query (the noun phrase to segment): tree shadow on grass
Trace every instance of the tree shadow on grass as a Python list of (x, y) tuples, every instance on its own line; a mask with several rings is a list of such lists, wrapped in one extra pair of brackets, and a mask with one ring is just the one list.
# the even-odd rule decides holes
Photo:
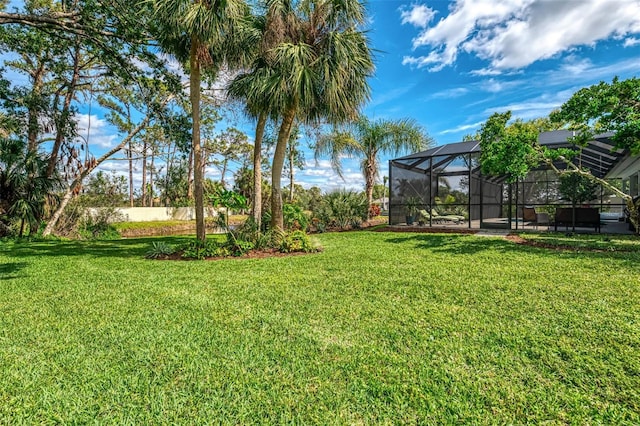
[(163, 241), (171, 245), (177, 245), (194, 239), (192, 237), (174, 237), (150, 238), (137, 238), (101, 241), (27, 241), (15, 243), (11, 249), (3, 254), (18, 258), (32, 256), (70, 257), (85, 256), (100, 258), (119, 258), (123, 259), (138, 258), (142, 258), (151, 247), (152, 243), (156, 241)]
[(580, 249), (572, 250), (535, 247), (515, 243), (499, 237), (478, 237), (470, 235), (442, 234), (420, 234), (416, 235), (404, 235), (400, 237), (388, 238), (385, 242), (396, 243), (415, 243), (415, 248), (427, 250), (438, 253), (447, 253), (453, 255), (471, 255), (486, 251), (509, 253), (518, 252), (547, 257), (556, 257), (560, 255), (571, 258), (600, 258), (621, 261), (637, 268), (640, 257), (640, 252), (605, 252)]
[(5, 280), (14, 279), (20, 277), (16, 274), (28, 265), (26, 262), (17, 262), (13, 263), (8, 263), (0, 264), (0, 280)]
[(515, 245), (510, 242), (500, 238), (491, 238), (487, 237), (479, 238), (471, 235), (455, 234), (417, 234), (385, 239), (389, 243), (414, 243), (415, 249), (424, 249), (439, 253), (464, 254), (473, 254), (489, 250), (506, 252), (514, 249)]

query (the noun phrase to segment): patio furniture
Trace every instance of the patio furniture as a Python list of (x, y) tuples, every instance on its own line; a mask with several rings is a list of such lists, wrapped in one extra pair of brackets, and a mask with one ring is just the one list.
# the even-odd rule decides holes
[(457, 224), (465, 221), (465, 217), (460, 215), (441, 215), (433, 208), (430, 213), (423, 209), (419, 212), (424, 221), (429, 221), (430, 218), (433, 223), (453, 223)]
[(539, 212), (533, 207), (523, 207), (523, 222), (534, 225), (535, 229), (537, 229), (538, 225), (545, 225), (549, 226), (550, 222), (549, 214), (545, 212)]
[[(589, 227), (593, 226), (597, 232), (600, 232), (601, 226), (599, 210), (597, 208), (577, 207), (575, 209), (575, 226), (585, 227)], [(556, 232), (559, 224), (565, 225), (565, 229), (573, 225), (573, 208), (557, 208), (554, 217), (554, 228)]]

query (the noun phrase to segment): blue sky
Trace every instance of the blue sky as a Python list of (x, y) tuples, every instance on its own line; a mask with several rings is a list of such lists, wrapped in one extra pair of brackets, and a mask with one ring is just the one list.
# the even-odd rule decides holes
[[(564, 102), (578, 89), (618, 76), (622, 79), (640, 75), (640, 3), (636, 0), (515, 0), (419, 1), (373, 0), (367, 5), (370, 12), (370, 37), (374, 48), (378, 50), (376, 76), (371, 80), (372, 100), (363, 111), (371, 118), (413, 118), (425, 128), (437, 145), (460, 141), (466, 134), (473, 134), (493, 112), (511, 110), (516, 118), (529, 119), (545, 116)], [(342, 186), (358, 189), (364, 187), (357, 161), (346, 160), (344, 164), (346, 182), (342, 181), (329, 171), (324, 161), (319, 168), (310, 163), (307, 171), (299, 172), (299, 178), (325, 188)], [(382, 161), (381, 176), (387, 174), (387, 156)]]
[[(491, 0), (421, 1), (370, 0), (368, 4), (370, 45), (376, 50), (376, 74), (370, 81), (373, 96), (363, 112), (370, 118), (413, 118), (426, 129), (437, 145), (460, 141), (464, 135), (474, 133), (492, 112), (511, 110), (515, 117), (526, 119), (541, 117), (558, 107), (580, 88), (618, 76), (622, 79), (640, 75), (640, 2), (636, 0)], [(326, 160), (315, 163), (311, 152), (307, 150), (305, 170), (297, 171), (296, 178), (304, 187), (317, 186), (326, 191), (342, 187), (360, 190), (365, 186), (356, 160), (344, 159), (343, 168), (344, 181), (333, 172)], [(120, 139), (94, 106), (91, 119), (91, 136), (92, 150), (96, 156)], [(125, 174), (126, 165), (123, 161), (104, 163), (103, 169)], [(88, 109), (85, 105), (81, 110), (80, 128), (86, 128)], [(242, 120), (238, 125), (253, 138), (251, 123)], [(382, 157), (381, 176), (386, 175), (388, 157)], [(217, 171), (210, 169), (206, 176), (217, 179)]]

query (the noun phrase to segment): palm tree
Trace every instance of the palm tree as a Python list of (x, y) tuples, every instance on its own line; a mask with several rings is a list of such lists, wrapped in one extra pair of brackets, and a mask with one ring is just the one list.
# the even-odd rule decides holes
[(373, 190), (379, 171), (381, 154), (396, 155), (403, 151), (417, 151), (426, 149), (433, 141), (416, 122), (410, 119), (392, 120), (385, 120), (381, 119), (372, 121), (363, 115), (355, 121), (344, 126), (336, 128), (329, 134), (322, 135), (318, 140), (315, 147), (315, 153), (316, 159), (323, 156), (329, 156), (334, 169), (342, 177), (341, 159), (345, 156), (362, 158), (361, 169), (365, 179), (365, 189), (370, 210), (373, 200)]
[(236, 63), (246, 59), (245, 51), (236, 45), (238, 29), (243, 27), (243, 19), (248, 15), (248, 7), (243, 0), (210, 1), (206, 0), (157, 0), (151, 5), (157, 22), (156, 35), (162, 47), (184, 63), (189, 73), (189, 95), (192, 112), (192, 150), (194, 158), (194, 190), (196, 221), (196, 238), (201, 241), (205, 241), (206, 235), (204, 220), (204, 179), (203, 154), (200, 136), (200, 106), (202, 71), (208, 71), (214, 77), (225, 63)]
[(369, 98), (370, 90), (366, 79), (375, 71), (366, 34), (358, 28), (365, 23), (364, 5), (357, 0), (310, 0), (297, 3), (295, 10), (289, 0), (273, 0), (270, 10), (274, 30), (286, 34), (284, 42), (280, 43), (273, 51), (274, 78), (267, 82), (266, 90), (281, 108), (282, 116), (272, 167), (272, 227), (283, 229), (281, 178), (287, 147), (293, 124), (296, 119), (302, 123), (316, 123), (322, 120), (337, 124), (356, 117), (359, 107)]
[(228, 88), (228, 94), (231, 98), (244, 101), (246, 105), (245, 112), (256, 121), (253, 155), (253, 184), (252, 217), (259, 230), (260, 230), (262, 214), (262, 144), (268, 119), (277, 119), (277, 113), (270, 103), (270, 99), (262, 93), (261, 89), (263, 84), (272, 72), (266, 60), (268, 52), (277, 42), (273, 37), (268, 37), (266, 16), (257, 15), (252, 18), (252, 25), (248, 26), (244, 36), (247, 47), (253, 47), (254, 61), (248, 69), (238, 75), (230, 84)]
[(287, 146), (295, 120), (305, 124), (326, 121), (336, 124), (346, 121), (357, 115), (358, 108), (368, 99), (370, 91), (367, 81), (374, 68), (366, 34), (358, 28), (365, 22), (364, 6), (357, 0), (266, 0), (266, 17), (260, 67), (255, 68), (256, 72), (251, 81), (245, 88), (251, 101), (262, 100), (253, 104), (261, 112), (272, 117), (278, 117), (280, 122), (272, 167), (272, 214), (271, 227), (283, 229), (283, 220), (281, 181)]
[(37, 151), (29, 150), (26, 142), (19, 140), (1, 138), (0, 143), (0, 235), (4, 233), (2, 229), (16, 219), (20, 221), (20, 236), (24, 234), (25, 225), (29, 225), (31, 235), (36, 233), (40, 224), (40, 220), (44, 215), (45, 203), (55, 198), (54, 194), (61, 184), (56, 172), (50, 178), (47, 174), (48, 159)]

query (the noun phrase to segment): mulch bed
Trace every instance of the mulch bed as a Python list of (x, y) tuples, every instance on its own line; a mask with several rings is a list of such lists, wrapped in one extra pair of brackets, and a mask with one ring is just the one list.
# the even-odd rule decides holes
[[(206, 260), (211, 261), (227, 259), (259, 259), (277, 257), (299, 256), (313, 254), (321, 252), (321, 249), (311, 252), (295, 252), (285, 253), (281, 252), (276, 249), (268, 249), (266, 250), (250, 250), (247, 254), (240, 256), (226, 256), (206, 257), (202, 260)], [(188, 261), (199, 260), (201, 259), (187, 258), (181, 257), (182, 253), (178, 252), (170, 255), (157, 258), (152, 260), (169, 260)]]

